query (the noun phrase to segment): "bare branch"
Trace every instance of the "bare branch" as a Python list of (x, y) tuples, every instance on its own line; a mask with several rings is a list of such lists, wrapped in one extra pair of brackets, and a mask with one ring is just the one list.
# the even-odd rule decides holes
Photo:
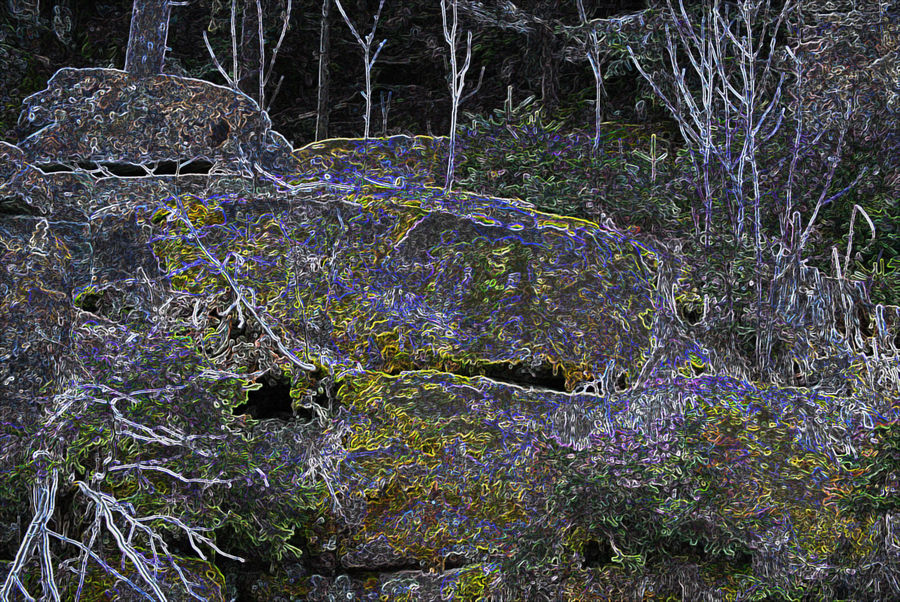
[(293, 363), (305, 371), (314, 371), (316, 367), (299, 359), (294, 353), (285, 347), (279, 336), (274, 333), (267, 323), (259, 314), (254, 306), (247, 302), (240, 288), (219, 260), (212, 255), (203, 243), (181, 202), (180, 198), (176, 196), (175, 199), (178, 206), (179, 217), (187, 225), (200, 249), (213, 265), (226, 280), (236, 295), (236, 301), (245, 306), (264, 330), (276, 344), (281, 352)]
[(470, 93), (460, 99), (460, 104), (464, 103), (470, 98), (474, 96), (479, 90), (482, 84), (483, 78), (485, 71), (485, 66), (482, 66), (480, 72), (477, 84)]
[(257, 12), (258, 40), (259, 47), (258, 50), (259, 57), (258, 76), (258, 83), (259, 89), (258, 96), (259, 106), (261, 110), (265, 110), (265, 76), (264, 72), (265, 68), (265, 44), (263, 28), (263, 12), (260, 0), (255, 0)]
[(371, 59), (370, 58), (371, 46), (376, 32), (382, 9), (384, 4), (384, 0), (380, 1), (378, 9), (374, 17), (373, 26), (370, 32), (366, 35), (365, 39), (361, 38), (358, 32), (351, 22), (342, 5), (340, 0), (334, 0), (344, 20), (363, 52), (365, 75), (365, 90), (361, 93), (366, 102), (364, 118), (364, 139), (369, 139), (372, 103), (371, 94), (371, 70), (378, 56), (386, 42), (386, 39), (380, 43)]
[[(264, 79), (264, 85), (267, 85), (272, 74), (274, 67), (275, 61), (284, 39), (289, 26), (289, 23), (292, 10), (292, 0), (287, 0), (287, 4), (284, 16), (280, 35), (272, 54), (267, 72)], [(275, 93), (272, 98), (274, 102), (274, 98), (277, 93), (277, 88)], [(279, 80), (279, 87), (282, 80)]]
[(232, 58), (233, 62), (232, 81), (232, 87), (237, 89), (237, 84), (240, 80), (240, 76), (237, 45), (236, 20), (236, 0), (232, 0), (231, 3), (230, 28), (232, 47)]
[(0, 592), (0, 600), (7, 600), (14, 585), (28, 600), (34, 600), (21, 583), (22, 572), (26, 563), (32, 555), (37, 545), (42, 568), (42, 580), (45, 592), (52, 596), (54, 600), (59, 600), (59, 594), (53, 581), (52, 566), (49, 557), (49, 546), (47, 538), (47, 528), (55, 507), (56, 494), (58, 486), (58, 472), (54, 469), (50, 474), (39, 480), (32, 487), (32, 500), (35, 512), (14, 559)]
[(211, 46), (207, 36), (206, 31), (202, 31), (202, 36), (209, 54), (212, 59), (215, 66), (230, 87), (235, 88), (235, 80), (232, 80), (221, 66)]
[[(440, 0), (443, 32), (444, 38), (450, 49), (450, 76), (448, 84), (451, 94), (451, 120), (449, 140), (449, 153), (444, 190), (445, 194), (449, 193), (452, 187), (455, 156), (455, 148), (458, 108), (462, 100), (462, 92), (465, 82), (465, 77), (471, 62), (471, 54), (472, 32), (467, 33), (466, 53), (462, 68), (458, 68), (458, 62), (456, 54), (457, 30), (458, 25), (457, 0), (451, 0), (452, 12), (452, 23), (448, 25), (447, 7), (445, 0)], [(481, 75), (478, 82), (480, 87)]]
[(849, 235), (848, 244), (845, 256), (844, 267), (844, 272), (847, 273), (849, 266), (849, 261), (853, 243), (854, 229), (854, 223), (857, 212), (861, 213), (866, 221), (870, 228), (871, 234), (870, 242), (874, 241), (876, 237), (876, 230), (873, 222), (864, 209), (857, 204), (854, 204), (849, 229)]

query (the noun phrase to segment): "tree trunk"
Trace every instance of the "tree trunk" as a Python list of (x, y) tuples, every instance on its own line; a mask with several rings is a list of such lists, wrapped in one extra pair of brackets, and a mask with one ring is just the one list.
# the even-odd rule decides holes
[(547, 22), (538, 24), (535, 34), (536, 52), (539, 56), (540, 70), (540, 83), (541, 105), (548, 112), (554, 111), (558, 103), (559, 77), (559, 43), (548, 21), (560, 14), (560, 0), (552, 0), (546, 3), (542, 2), (538, 4), (535, 11), (536, 17)]
[(552, 32), (541, 26), (539, 33), (539, 43), (541, 58), (541, 97), (542, 105), (548, 112), (552, 112), (556, 107), (558, 103), (558, 93), (559, 79), (557, 63), (558, 59), (555, 53), (555, 48), (557, 42)]
[(241, 24), (240, 53), (240, 79), (238, 83), (239, 89), (255, 100), (260, 101), (260, 59), (259, 22), (257, 4), (260, 0), (243, 0)]
[(163, 69), (167, 38), (170, 10), (169, 0), (134, 0), (128, 44), (126, 52), (125, 69), (131, 76), (141, 78), (161, 74)]
[(319, 52), (318, 81), (317, 114), (315, 139), (320, 140), (328, 137), (329, 113), (329, 71), (330, 49), (330, 10), (331, 0), (322, 0), (320, 37)]

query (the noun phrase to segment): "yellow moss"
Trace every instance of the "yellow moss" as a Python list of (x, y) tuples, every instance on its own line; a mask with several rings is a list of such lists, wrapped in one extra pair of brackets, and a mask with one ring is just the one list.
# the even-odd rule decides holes
[(491, 581), (496, 577), (496, 570), (480, 564), (466, 568), (457, 574), (454, 590), (454, 599), (469, 602), (475, 602), (488, 599), (490, 593), (490, 587)]

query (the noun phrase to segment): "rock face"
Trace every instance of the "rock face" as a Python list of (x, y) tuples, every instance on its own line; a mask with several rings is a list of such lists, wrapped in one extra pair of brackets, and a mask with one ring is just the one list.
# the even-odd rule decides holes
[(80, 162), (146, 164), (164, 161), (205, 160), (227, 169), (238, 169), (257, 163), (271, 164), (277, 154), (290, 152), (290, 145), (279, 135), (271, 130), (271, 122), (247, 95), (204, 81), (167, 75), (131, 79), (126, 72), (109, 69), (64, 69), (59, 70), (48, 83), (48, 88), (26, 99), (24, 113), (36, 131), (20, 144), (29, 161), (36, 163)]
[[(354, 366), (393, 373), (403, 370), (436, 368), (463, 373), (509, 374), (513, 378), (569, 389), (583, 381), (600, 381), (608, 389), (622, 372), (636, 374), (649, 341), (651, 291), (646, 264), (653, 256), (622, 236), (587, 223), (547, 216), (487, 199), (467, 198), (465, 213), (423, 192), (383, 192), (357, 203), (335, 198), (329, 202), (310, 202), (302, 196), (279, 197), (279, 203), (220, 198), (210, 199), (186, 198), (182, 201), (201, 217), (205, 241), (220, 257), (231, 256), (242, 266), (232, 276), (268, 300), (267, 312), (283, 327), (288, 338), (301, 349), (307, 345), (323, 365)], [(192, 266), (176, 281), (192, 292), (227, 296), (226, 284), (193, 241), (191, 231), (172, 217), (176, 210), (173, 202), (154, 219), (169, 218), (156, 238), (156, 250), (172, 270)]]
[[(54, 558), (77, 557), (81, 541), (120, 576), (91, 561), (89, 594), (139, 600), (152, 588), (133, 563), (155, 574), (168, 599), (253, 600), (628, 599), (638, 590), (689, 599), (760, 597), (777, 592), (831, 599), (898, 574), (890, 517), (849, 505), (891, 487), (874, 469), (842, 462), (852, 448), (875, 460), (889, 454), (895, 434), (870, 428), (879, 418), (872, 401), (748, 383), (721, 375), (648, 379), (636, 387), (628, 386), (647, 368), (660, 308), (653, 282), (659, 261), (653, 251), (608, 226), (536, 212), (525, 203), (435, 190), (425, 165), (439, 166), (440, 145), (434, 140), (334, 141), (280, 154), (254, 142), (279, 140), (248, 101), (210, 84), (162, 76), (137, 85), (117, 71), (61, 70), (48, 89), (28, 100), (37, 131), (20, 147), (0, 146), (0, 190), (8, 201), (0, 227), (0, 557), (33, 593), (41, 586), (39, 560), (14, 567), (29, 514), (29, 494), (39, 500), (50, 475), (59, 475), (63, 541), (54, 539)], [(185, 160), (196, 156), (241, 171), (252, 161), (269, 180), (216, 175), (117, 177), (80, 170), (49, 175), (34, 165)], [(79, 581), (59, 571), (60, 589), (72, 598)], [(227, 120), (229, 134), (213, 145), (218, 119)], [(201, 560), (193, 546), (218, 549), (215, 559)], [(115, 533), (137, 528), (132, 548)], [(121, 103), (130, 104), (129, 123), (118, 123)], [(112, 519), (90, 523), (105, 507)]]

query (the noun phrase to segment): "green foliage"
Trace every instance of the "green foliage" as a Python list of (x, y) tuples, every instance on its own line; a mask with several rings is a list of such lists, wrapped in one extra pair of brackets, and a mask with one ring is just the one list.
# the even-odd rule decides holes
[[(647, 135), (633, 126), (608, 123), (604, 132), (603, 152), (599, 155), (591, 154), (592, 134), (578, 131), (566, 132), (560, 119), (546, 119), (530, 97), (508, 112), (498, 109), (490, 119), (469, 115), (472, 124), (459, 138), (461, 163), (457, 169), (460, 187), (503, 198), (521, 198), (541, 211), (601, 222), (602, 213), (613, 217), (619, 227), (654, 232), (681, 230), (680, 220), (681, 210), (676, 199), (681, 195), (671, 183), (673, 165), (666, 150), (669, 146), (662, 134)], [(654, 154), (649, 163), (640, 159), (648, 152)]]
[(468, 602), (477, 602), (490, 599), (491, 587), (491, 581), (497, 577), (497, 565), (476, 564), (465, 568), (456, 575), (453, 584), (446, 589), (453, 591), (453, 599)]
[[(755, 567), (769, 563), (770, 542), (782, 534), (786, 542), (779, 561), (799, 567), (815, 558), (828, 559), (830, 566), (826, 583), (869, 558), (878, 542), (865, 533), (867, 523), (854, 519), (853, 502), (840, 503), (840, 493), (858, 483), (859, 467), (837, 462), (831, 455), (804, 442), (802, 423), (810, 421), (810, 396), (804, 400), (774, 389), (754, 391), (741, 387), (742, 391), (720, 388), (703, 393), (683, 415), (656, 425), (651, 433), (617, 428), (612, 436), (598, 438), (588, 450), (549, 448), (542, 453), (542, 465), (548, 470), (552, 483), (546, 516), (539, 520), (548, 533), (561, 528), (569, 553), (580, 554), (596, 593), (616, 586), (616, 573), (630, 575), (631, 582), (646, 576), (659, 584), (653, 598), (681, 594), (682, 588), (717, 589), (729, 599), (753, 599), (758, 595), (800, 597), (824, 587), (817, 578), (795, 574), (764, 575)], [(878, 447), (877, 464), (885, 468), (865, 468), (870, 477), (861, 481), (877, 483), (883, 504), (871, 510), (878, 517), (895, 506), (898, 445), (876, 429), (884, 443)], [(547, 547), (521, 547), (512, 562), (539, 566), (560, 553)], [(667, 580), (668, 573), (683, 564), (699, 567), (699, 573), (681, 573), (677, 580)]]
[(853, 473), (852, 489), (841, 498), (840, 507), (860, 518), (868, 516), (881, 516), (887, 513), (896, 513), (900, 507), (900, 423), (896, 421), (877, 425), (868, 433), (860, 454), (845, 461), (845, 468)]
[(26, 469), (28, 462), (27, 449), (20, 443), (33, 437), (38, 426), (31, 420), (18, 417), (15, 422), (4, 417), (0, 418), (0, 466), (4, 466), (0, 471), (0, 559), (12, 559), (15, 555), (15, 548), (18, 544), (18, 539), (22, 534), (18, 532), (23, 510), (27, 508), (30, 502)]
[(881, 258), (874, 262), (869, 268), (856, 262), (857, 270), (852, 273), (853, 278), (863, 279), (868, 282), (868, 290), (872, 303), (896, 305), (900, 299), (900, 258), (896, 256), (887, 261)]

